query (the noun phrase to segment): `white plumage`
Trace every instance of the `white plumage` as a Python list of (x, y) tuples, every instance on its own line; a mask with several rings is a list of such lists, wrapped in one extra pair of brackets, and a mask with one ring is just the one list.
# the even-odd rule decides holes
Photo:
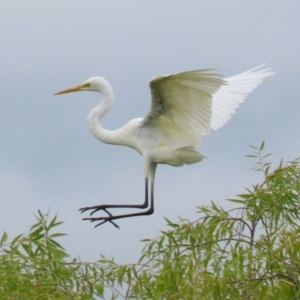
[[(56, 93), (60, 94), (77, 91), (94, 91), (99, 92), (103, 95), (100, 104), (91, 110), (88, 116), (88, 124), (91, 132), (96, 138), (105, 143), (128, 146), (138, 151), (143, 157), (143, 161), (145, 180), (145, 202), (140, 205), (100, 205), (79, 209), (83, 212), (92, 209), (91, 215), (97, 211), (104, 210), (108, 215), (96, 218), (90, 217), (83, 220), (100, 221), (96, 226), (109, 222), (118, 227), (113, 221), (120, 218), (152, 214), (154, 210), (154, 177), (157, 164), (168, 164), (174, 166), (178, 166), (200, 162), (205, 156), (194, 148), (201, 143), (202, 136), (209, 134), (211, 129), (216, 130), (223, 126), (231, 117), (250, 92), (254, 90), (265, 78), (274, 74), (270, 69), (261, 69), (262, 65), (237, 75), (223, 79), (221, 75), (214, 73), (212, 69), (190, 71), (156, 77), (150, 81), (152, 99), (150, 111), (145, 118), (137, 118), (130, 121), (120, 129), (112, 131), (105, 130), (99, 122), (102, 116), (107, 113), (113, 103), (113, 91), (109, 83), (102, 77), (92, 77), (82, 84)], [(150, 206), (148, 210), (138, 213), (112, 216), (106, 209), (111, 208), (135, 208), (144, 209), (149, 206), (148, 195), (148, 178), (150, 179), (151, 187)]]
[(261, 82), (262, 84), (263, 79), (274, 74), (274, 72), (270, 72), (270, 69), (259, 69), (264, 65), (260, 65), (260, 66), (234, 76), (225, 79), (226, 85), (222, 85), (220, 89), (213, 95), (212, 102), (212, 117), (210, 125), (211, 129), (216, 130), (220, 128), (229, 120), (241, 103), (243, 103), (249, 93), (251, 93)]

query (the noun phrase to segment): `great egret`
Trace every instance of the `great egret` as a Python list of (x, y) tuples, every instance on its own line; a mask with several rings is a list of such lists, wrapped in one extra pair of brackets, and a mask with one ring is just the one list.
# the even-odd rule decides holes
[[(216, 130), (224, 125), (230, 118), (249, 93), (253, 91), (265, 78), (274, 74), (270, 69), (261, 69), (262, 65), (243, 73), (224, 79), (220, 75), (213, 73), (211, 69), (190, 71), (155, 77), (150, 82), (152, 101), (150, 110), (145, 118), (132, 119), (120, 129), (109, 131), (105, 129), (100, 125), (99, 121), (109, 110), (112, 106), (114, 98), (113, 91), (109, 82), (102, 77), (92, 77), (80, 85), (59, 91), (55, 95), (78, 91), (93, 91), (101, 93), (102, 98), (98, 106), (92, 109), (87, 118), (89, 129), (94, 136), (104, 143), (131, 147), (142, 155), (145, 180), (145, 199), (143, 204), (115, 205), (107, 204), (81, 208), (81, 212), (91, 210), (90, 217), (83, 219), (93, 221), (101, 221), (95, 227), (107, 222), (112, 223), (115, 227), (120, 228), (113, 220), (122, 218), (149, 215), (154, 212), (154, 180), (157, 164), (167, 164), (173, 166), (181, 166), (185, 164), (191, 164), (201, 161), (205, 156), (194, 148), (200, 144), (203, 135), (207, 135), (211, 129)], [(148, 209), (142, 212), (118, 215), (113, 215), (106, 209), (127, 208)], [(108, 216), (96, 217), (91, 217), (96, 212), (103, 210)], [(150, 208), (148, 198), (148, 177), (150, 181)]]

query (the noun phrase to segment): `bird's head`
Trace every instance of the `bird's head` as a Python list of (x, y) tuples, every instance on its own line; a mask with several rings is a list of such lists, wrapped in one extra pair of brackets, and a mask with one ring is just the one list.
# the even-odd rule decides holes
[(58, 95), (72, 92), (81, 91), (90, 91), (99, 92), (103, 94), (107, 91), (111, 92), (112, 90), (107, 80), (106, 80), (102, 77), (96, 76), (98, 77), (92, 77), (87, 80), (81, 84), (56, 92), (54, 95)]

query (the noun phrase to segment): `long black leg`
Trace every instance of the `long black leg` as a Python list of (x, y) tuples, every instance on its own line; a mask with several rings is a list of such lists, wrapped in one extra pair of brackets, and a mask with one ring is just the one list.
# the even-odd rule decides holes
[(92, 217), (82, 219), (84, 220), (88, 220), (92, 222), (99, 221), (101, 222), (94, 227), (97, 227), (107, 222), (109, 222), (113, 224), (116, 228), (120, 227), (112, 221), (118, 219), (130, 217), (134, 217), (138, 216), (149, 215), (153, 213), (154, 211), (154, 178), (155, 174), (156, 164), (151, 165), (150, 178), (151, 185), (150, 196), (150, 205), (149, 209), (143, 212), (130, 214), (126, 214), (114, 216), (108, 211), (107, 212), (107, 208), (137, 208), (142, 209), (148, 207), (148, 178), (145, 178), (145, 200), (143, 204), (141, 205), (102, 205), (83, 208), (80, 209), (81, 213), (82, 212), (92, 209), (91, 215), (95, 212), (101, 210), (105, 211), (108, 215), (109, 216), (103, 217)]
[(82, 213), (89, 210), (92, 210), (90, 214), (90, 216), (94, 214), (96, 212), (102, 210), (108, 213), (106, 210), (108, 208), (137, 208), (141, 209), (149, 207), (148, 206), (148, 178), (145, 178), (145, 200), (143, 204), (137, 204), (119, 205), (113, 205), (109, 204), (99, 205), (81, 208), (78, 210)]

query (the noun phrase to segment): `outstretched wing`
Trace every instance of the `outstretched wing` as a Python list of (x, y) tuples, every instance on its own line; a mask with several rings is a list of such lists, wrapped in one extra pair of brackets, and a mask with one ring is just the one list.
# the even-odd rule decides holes
[(156, 77), (150, 81), (150, 85), (152, 97), (151, 109), (142, 122), (142, 129), (150, 129), (160, 133), (167, 140), (171, 140), (182, 145), (196, 145), (200, 143), (202, 135), (209, 133), (212, 116), (212, 97), (221, 86), (225, 84), (220, 75), (212, 73), (212, 70), (200, 70), (185, 72), (163, 76)]
[(153, 132), (158, 133), (165, 139), (182, 146), (187, 145), (198, 145), (201, 141), (202, 136), (208, 134), (211, 129), (216, 130), (223, 126), (231, 117), (250, 92), (252, 92), (266, 77), (275, 74), (268, 69), (258, 70), (261, 66), (242, 73), (222, 80), (220, 75), (212, 73), (210, 69), (185, 72), (163, 76), (156, 77), (150, 81), (150, 85), (152, 97), (151, 109), (142, 122), (142, 129), (149, 129)]
[(213, 96), (212, 103), (212, 117), (210, 126), (214, 130), (216, 130), (223, 126), (231, 117), (236, 111), (240, 104), (243, 103), (249, 93), (251, 93), (261, 82), (262, 84), (263, 79), (274, 74), (274, 72), (270, 72), (270, 69), (263, 69), (259, 70), (263, 65), (257, 67), (243, 73), (224, 79), (227, 84), (222, 86)]

